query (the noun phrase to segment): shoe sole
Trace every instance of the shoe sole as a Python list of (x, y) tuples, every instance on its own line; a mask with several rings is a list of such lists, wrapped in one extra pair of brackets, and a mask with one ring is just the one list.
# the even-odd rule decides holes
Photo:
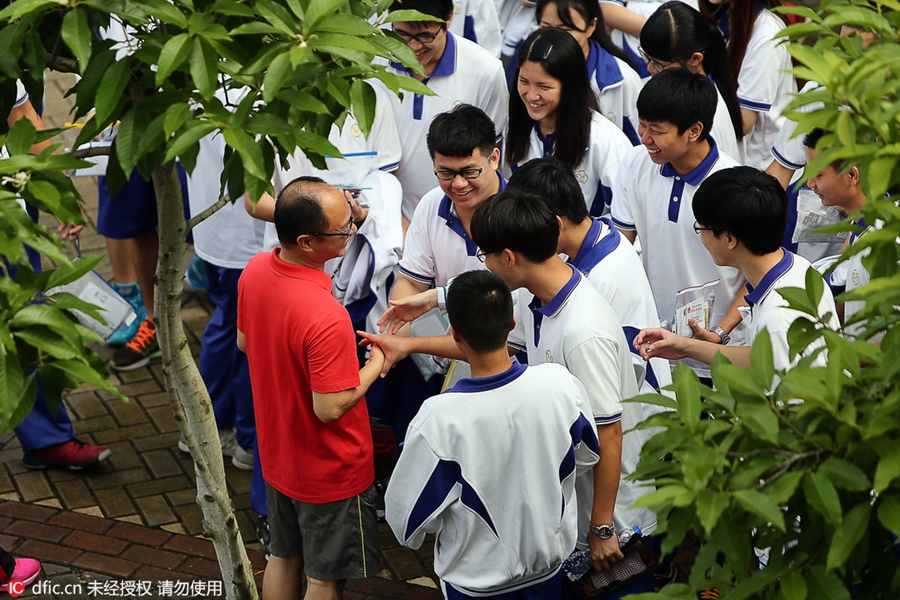
[(23, 458), (23, 464), (28, 468), (34, 470), (39, 470), (53, 468), (66, 469), (72, 471), (77, 471), (91, 468), (108, 459), (111, 455), (111, 451), (107, 449), (94, 460), (79, 464), (73, 464), (68, 462), (42, 459), (38, 458), (41, 462), (40, 463), (30, 462)]
[(233, 466), (241, 470), (249, 471), (253, 471), (253, 463), (248, 463), (238, 460), (238, 456), (232, 456), (232, 462)]
[(128, 365), (122, 366), (117, 366), (114, 362), (110, 362), (108, 365), (110, 369), (121, 372), (126, 372), (145, 367), (152, 361), (161, 358), (161, 351), (156, 351), (150, 355)]

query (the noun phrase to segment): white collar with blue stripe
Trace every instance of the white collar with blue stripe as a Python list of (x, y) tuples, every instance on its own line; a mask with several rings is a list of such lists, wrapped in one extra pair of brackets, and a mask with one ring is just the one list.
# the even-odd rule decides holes
[[(592, 219), (592, 224), (575, 257), (569, 260), (570, 264), (586, 275), (618, 246), (620, 239), (620, 234), (608, 217), (598, 217)], [(604, 222), (609, 228), (609, 233), (601, 238), (602, 226)]]
[(751, 308), (764, 299), (766, 295), (770, 292), (774, 285), (794, 264), (794, 255), (786, 249), (782, 248), (783, 256), (776, 265), (771, 268), (763, 277), (755, 289), (748, 281), (746, 287), (749, 293), (743, 297)]
[(465, 378), (460, 380), (451, 388), (443, 392), (471, 393), (489, 391), (505, 386), (516, 379), (524, 373), (527, 367), (521, 363), (513, 362), (509, 369), (499, 374), (481, 378)]
[(677, 172), (671, 163), (665, 163), (660, 169), (661, 176), (674, 178), (668, 205), (668, 220), (677, 223), (685, 182), (696, 187), (702, 182), (719, 158), (719, 152), (715, 140), (710, 136), (708, 137), (711, 147), (709, 152), (706, 156), (696, 167), (686, 174), (682, 175)]
[[(477, 251), (477, 247), (467, 234), (460, 219), (457, 215), (451, 199), (445, 194), (441, 200), (438, 207), (438, 216), (446, 221), (446, 225), (460, 237), (464, 240), (468, 256), (475, 256)], [(499, 191), (505, 191), (507, 183), (502, 173), (498, 170), (496, 173), (499, 179)]]

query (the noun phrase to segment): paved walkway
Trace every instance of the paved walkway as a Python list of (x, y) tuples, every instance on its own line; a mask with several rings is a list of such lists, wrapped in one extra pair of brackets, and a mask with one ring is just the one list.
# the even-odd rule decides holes
[[(41, 579), (22, 597), (58, 599), (134, 597), (156, 598), (225, 597), (217, 593), (220, 577), (212, 543), (202, 536), (202, 514), (197, 504), (192, 458), (177, 449), (179, 434), (164, 389), (159, 362), (142, 369), (113, 375), (113, 381), (130, 400), (126, 403), (88, 386), (72, 391), (65, 400), (80, 440), (110, 446), (113, 457), (93, 470), (82, 472), (28, 470), (23, 464), (20, 445), (12, 433), (0, 435), (0, 545), (18, 555), (39, 558), (45, 567)], [(413, 600), (436, 600), (443, 597), (436, 588), (432, 565), (432, 546), (428, 542), (417, 553), (399, 546), (387, 526), (381, 523), (381, 542), (384, 570), (377, 577), (348, 583), (346, 600), (401, 598)], [(255, 531), (256, 515), (249, 507), (250, 472), (238, 470), (226, 461), (226, 479), (241, 532), (259, 584), (266, 564)], [(204, 293), (187, 293), (183, 299), (182, 317), (194, 357), (199, 356), (199, 339), (213, 307)], [(91, 224), (96, 220), (96, 184), (92, 178), (77, 181), (87, 202), (86, 213)], [(90, 224), (81, 238), (84, 254), (105, 253), (104, 241)], [(51, 78), (45, 106), (60, 106), (66, 80)], [(45, 116), (50, 126), (62, 125), (68, 118), (62, 110), (48, 110)], [(111, 275), (106, 259), (97, 269), (106, 277)]]

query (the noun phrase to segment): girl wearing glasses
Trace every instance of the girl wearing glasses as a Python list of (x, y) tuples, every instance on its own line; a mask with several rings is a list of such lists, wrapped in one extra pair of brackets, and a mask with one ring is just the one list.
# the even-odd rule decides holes
[(511, 90), (509, 105), (509, 123), (506, 141), (508, 165), (512, 171), (527, 160), (551, 155), (573, 169), (580, 184), (591, 215), (600, 216), (607, 213), (612, 194), (611, 189), (621, 160), (632, 144), (622, 131), (598, 111), (597, 99), (590, 86), (584, 54), (580, 46), (568, 32), (555, 28), (545, 28), (532, 32), (518, 52), (515, 71), (516, 93)]
[(639, 50), (653, 76), (670, 67), (682, 67), (710, 78), (716, 84), (718, 104), (710, 132), (720, 151), (740, 161), (743, 157), (740, 143), (744, 135), (741, 109), (738, 99), (734, 76), (729, 68), (725, 43), (718, 29), (710, 25), (697, 10), (678, 0), (672, 0), (662, 5), (646, 22), (641, 32)]
[(736, 74), (744, 137), (743, 144), (745, 164), (765, 169), (772, 160), (771, 150), (784, 119), (781, 113), (797, 90), (794, 78), (787, 71), (792, 65), (786, 47), (774, 38), (785, 26), (785, 22), (769, 9), (782, 5), (782, 0), (699, 0), (699, 10), (709, 23), (718, 27), (727, 43), (728, 62), (732, 73)]
[(598, 100), (601, 113), (623, 130), (634, 146), (641, 143), (636, 131), (637, 119), (636, 100), (642, 86), (640, 77), (634, 69), (629, 57), (613, 43), (608, 34), (598, 2), (594, 0), (538, 0), (535, 10), (535, 21), (540, 28), (556, 27), (568, 32), (578, 42), (586, 61), (590, 85)]

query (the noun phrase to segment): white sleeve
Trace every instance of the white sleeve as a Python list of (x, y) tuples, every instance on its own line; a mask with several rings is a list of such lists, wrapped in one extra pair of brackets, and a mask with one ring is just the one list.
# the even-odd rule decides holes
[(403, 545), (415, 549), (420, 547), (427, 533), (436, 532), (440, 527), (442, 510), (455, 498), (452, 489), (447, 494), (442, 488), (442, 463), (414, 426), (410, 425), (407, 432), (403, 450), (393, 471), (385, 496), (385, 516), (397, 540)]
[(525, 323), (528, 319), (520, 312), (530, 310), (524, 296), (522, 289), (513, 291), (514, 309), (516, 320), (514, 329), (510, 331), (508, 338), (508, 345), (520, 351), (527, 351), (527, 339), (525, 329)]
[(376, 105), (374, 122), (368, 139), (373, 147), (378, 153), (378, 168), (383, 171), (391, 172), (397, 169), (402, 155), (400, 139), (389, 94), (384, 88), (378, 85), (371, 85), (376, 95)]
[(496, 7), (493, 0), (469, 0), (467, 7), (467, 12), (464, 16), (465, 21), (464, 28), (464, 36), (480, 45), (498, 59), (501, 54), (502, 39), (500, 23)]
[(17, 79), (16, 82), (16, 98), (15, 102), (14, 107), (18, 107), (24, 104), (29, 98), (29, 96), (24, 86), (21, 81)]
[[(772, 148), (772, 153), (775, 160), (785, 167), (796, 171), (803, 168), (807, 163), (805, 146), (803, 142), (803, 136), (793, 137), (797, 127), (796, 122), (789, 119), (785, 119), (777, 136)], [(801, 90), (801, 94), (821, 88), (816, 82), (809, 81)], [(822, 104), (817, 102), (802, 107), (801, 111), (807, 113), (822, 108)]]
[(620, 167), (612, 186), (612, 202), (610, 208), (610, 215), (617, 228), (630, 231), (636, 230), (632, 204), (631, 192), (630, 188), (632, 183), (631, 176), (633, 170), (630, 165), (634, 162), (632, 158), (637, 151), (646, 151), (642, 145), (632, 150), (630, 154), (621, 162)]
[(622, 130), (617, 127), (601, 115), (602, 120), (606, 122), (600, 132), (603, 140), (604, 150), (599, 158), (601, 162), (600, 181), (601, 185), (608, 188), (614, 192), (614, 186), (623, 160), (630, 150), (634, 147)]
[(783, 76), (779, 68), (786, 63), (791, 64), (786, 48), (773, 37), (780, 29), (771, 25), (770, 19), (778, 19), (772, 15), (767, 15), (764, 10), (757, 18), (738, 78), (738, 94), (740, 106), (745, 109), (757, 112), (768, 112), (776, 102), (780, 81)]
[[(620, 421), (622, 416), (622, 396), (618, 350), (612, 340), (596, 337), (592, 337), (569, 350), (565, 357), (567, 368), (584, 386), (587, 391), (595, 424), (606, 425)], [(631, 373), (631, 364), (626, 367)]]
[(426, 201), (429, 192), (418, 205), (412, 218), (405, 239), (405, 246), (399, 267), (402, 274), (417, 282), (429, 285), (434, 282), (436, 274), (436, 267), (433, 248), (429, 230), (429, 221), (439, 217), (433, 210), (433, 203)]
[(498, 141), (505, 135), (508, 119), (508, 112), (509, 94), (501, 61), (497, 60), (494, 65), (493, 76), (486, 80), (484, 89), (478, 106), (491, 118), (494, 123)]

